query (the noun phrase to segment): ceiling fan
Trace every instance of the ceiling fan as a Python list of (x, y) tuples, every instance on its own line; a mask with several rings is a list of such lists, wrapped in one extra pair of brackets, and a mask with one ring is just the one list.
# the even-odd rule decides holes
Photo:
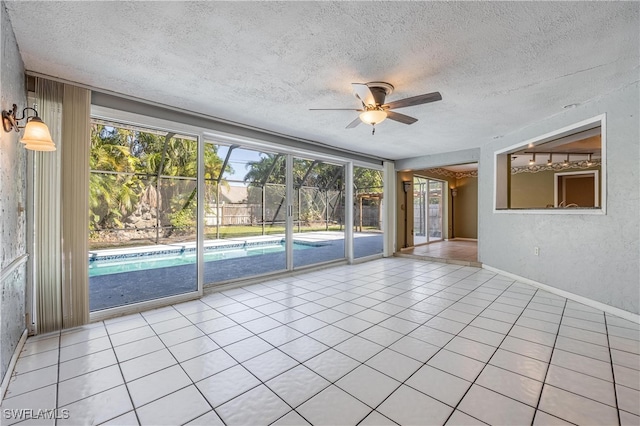
[(345, 127), (348, 129), (353, 128), (362, 122), (373, 126), (372, 134), (375, 134), (375, 125), (380, 123), (387, 118), (408, 125), (415, 123), (418, 119), (405, 115), (390, 110), (407, 107), (438, 101), (442, 99), (440, 92), (434, 92), (415, 96), (391, 102), (385, 104), (385, 99), (387, 95), (391, 94), (394, 88), (391, 84), (384, 82), (370, 82), (368, 83), (352, 83), (353, 92), (355, 97), (360, 101), (362, 106), (358, 109), (352, 108), (332, 108), (326, 109), (318, 108), (310, 110), (343, 110), (356, 111), (360, 112), (359, 116)]

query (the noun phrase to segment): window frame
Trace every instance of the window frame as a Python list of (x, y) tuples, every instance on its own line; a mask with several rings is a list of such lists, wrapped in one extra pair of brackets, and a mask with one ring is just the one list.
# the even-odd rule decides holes
[[(607, 200), (606, 145), (607, 134), (606, 113), (601, 114), (527, 140), (523, 142), (517, 143), (493, 152), (493, 214), (522, 214), (579, 215), (606, 215)], [(498, 157), (524, 147), (531, 147), (557, 139), (580, 131), (585, 128), (591, 127), (597, 127), (598, 123), (601, 128), (601, 139), (600, 192), (600, 207), (591, 209), (532, 208), (528, 209), (497, 208), (499, 195), (507, 195), (497, 190), (504, 180), (499, 176), (498, 165)]]
[(577, 176), (582, 175), (586, 176), (593, 175), (594, 179), (594, 203), (597, 205), (593, 208), (600, 208), (599, 204), (599, 174), (600, 174), (598, 170), (584, 170), (586, 171), (564, 172), (554, 173), (554, 206), (558, 208), (560, 194), (559, 193), (559, 185), (561, 177), (570, 176)]

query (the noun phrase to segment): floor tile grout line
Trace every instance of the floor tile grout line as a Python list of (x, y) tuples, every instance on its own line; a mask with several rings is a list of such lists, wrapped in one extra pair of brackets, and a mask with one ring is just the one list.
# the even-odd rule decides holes
[[(421, 367), (420, 367), (413, 373), (403, 381), (399, 387), (394, 390), (394, 393), (400, 386), (404, 385), (421, 393), (448, 406), (450, 407), (450, 405), (445, 403), (444, 401), (441, 401), (434, 397), (426, 394), (418, 389), (415, 388), (407, 383), (410, 378), (418, 371), (426, 365), (427, 365), (429, 360), (439, 353), (446, 345), (446, 344), (443, 346), (437, 351), (432, 355), (431, 355), (427, 361), (423, 362)], [(390, 397), (393, 392), (387, 396), (375, 409), (376, 410), (381, 405)], [(430, 366), (431, 367), (443, 372), (447, 374), (452, 374), (436, 367)], [(454, 338), (450, 339), (450, 341), (457, 337), (459, 333), (454, 336)], [(459, 354), (459, 355), (467, 357), (466, 355)], [(454, 409), (451, 414), (455, 411), (455, 407)], [(392, 351), (394, 349), (388, 348)]]
[[(116, 359), (116, 362), (125, 386), (133, 412), (139, 425), (141, 424), (136, 408), (135, 404), (131, 395), (127, 381), (124, 376), (119, 358), (114, 346), (111, 340), (111, 336), (106, 326), (103, 321), (103, 324), (107, 333), (108, 338), (111, 345), (111, 349), (113, 352)], [(115, 418), (118, 416), (114, 417)]]
[[(359, 361), (354, 359), (354, 360), (360, 364), (356, 367), (350, 371), (334, 381), (327, 380), (327, 378), (320, 375), (316, 372), (307, 367), (304, 363), (317, 356), (319, 356), (328, 351), (334, 348), (336, 346), (329, 346), (322, 342), (321, 342), (309, 335), (310, 334), (318, 330), (318, 329), (313, 330), (309, 332), (305, 333), (295, 329), (293, 329), (301, 333), (301, 335), (294, 339), (277, 346), (273, 345), (270, 342), (266, 342), (272, 345), (276, 349), (288, 356), (291, 357), (290, 355), (278, 348), (284, 345), (292, 342), (306, 336), (314, 340), (315, 340), (324, 345), (328, 347), (327, 348), (308, 359), (302, 362), (297, 360), (298, 359), (293, 358), (298, 364), (282, 372), (266, 381), (272, 380), (289, 371), (299, 366), (303, 366), (303, 367), (308, 369), (321, 377), (326, 380), (329, 384), (308, 398), (296, 406), (299, 407), (331, 386), (336, 384), (335, 383), (350, 372), (354, 370), (360, 366), (364, 364)], [(281, 398), (277, 393), (272, 390), (266, 382), (264, 382), (259, 378), (250, 370), (243, 365), (243, 363), (248, 361), (261, 355), (263, 354), (259, 354), (238, 364), (243, 366), (243, 368), (247, 369), (259, 382), (276, 395), (280, 399), (292, 409), (288, 412), (282, 416), (274, 421), (275, 422), (288, 414), (292, 411), (295, 412), (302, 417), (306, 421), (308, 421), (301, 413), (297, 411), (297, 409), (293, 407)], [(255, 388), (254, 387), (238, 395), (231, 399), (232, 400)], [(356, 397), (350, 394), (343, 389), (338, 387), (340, 389), (351, 396), (357, 399)], [(321, 329), (333, 324), (326, 323)], [(248, 330), (254, 335), (250, 337), (256, 336), (254, 337), (259, 337), (258, 335)], [(313, 315), (305, 314), (305, 318)], [(357, 334), (350, 333), (353, 335), (349, 339), (355, 336)], [(233, 359), (237, 361), (231, 354), (229, 354)], [(287, 324), (283, 324), (280, 326), (287, 326), (288, 322)], [(345, 354), (344, 355), (352, 359), (352, 358)], [(323, 310), (327, 310), (332, 308), (328, 308)], [(295, 308), (289, 308), (294, 310)], [(349, 316), (345, 317), (348, 318)], [(337, 351), (340, 353), (342, 352)], [(317, 311), (320, 312), (322, 311)]]
[(355, 424), (355, 426), (360, 426), (371, 414), (375, 413), (387, 419), (395, 425), (401, 426), (399, 423), (381, 413), (375, 409), (372, 409), (365, 417)]
[[(267, 351), (259, 354), (241, 362), (236, 359), (232, 354), (225, 350), (223, 346), (217, 344), (209, 335), (205, 333), (205, 337), (206, 336), (216, 344), (219, 348), (221, 350), (234, 360), (236, 364), (225, 369), (215, 373), (202, 379), (195, 383), (183, 368), (183, 370), (191, 382), (211, 408), (226, 426), (227, 422), (221, 417), (213, 406), (199, 388), (196, 384), (206, 379), (236, 366), (240, 366), (247, 371), (254, 377), (255, 377), (259, 384), (251, 388), (246, 390), (226, 401), (218, 405), (219, 407), (241, 396), (262, 385), (271, 392), (280, 400), (288, 406), (291, 410), (286, 413), (282, 416), (275, 420), (274, 422), (285, 415), (292, 411), (295, 411), (295, 409), (276, 393), (260, 378), (254, 374), (251, 370), (244, 366), (244, 363), (259, 356), (272, 350), (278, 350), (296, 361), (297, 364), (281, 372), (269, 380), (279, 376), (296, 367), (303, 364), (296, 359), (291, 357), (276, 346), (272, 344), (261, 338), (264, 341), (268, 344), (274, 348)], [(256, 337), (260, 338), (257, 334), (243, 327), (243, 328), (253, 335), (239, 341), (245, 340), (252, 337)], [(236, 322), (236, 321), (229, 317), (225, 314), (221, 313), (224, 317)], [(173, 355), (170, 349), (165, 345), (166, 349)], [(176, 360), (181, 367), (182, 368), (181, 362), (176, 359)], [(236, 323), (240, 326), (243, 324)], [(240, 341), (229, 344), (238, 343)], [(242, 303), (240, 302), (234, 302), (237, 303)], [(298, 414), (302, 416), (299, 412)]]
[[(368, 407), (370, 407), (370, 405), (356, 397), (356, 396), (352, 395), (347, 391), (336, 384), (338, 381), (345, 377), (356, 369), (364, 365), (388, 377), (385, 373), (379, 371), (373, 367), (366, 365), (367, 360), (368, 361), (384, 350), (387, 349), (394, 351), (390, 347), (394, 342), (391, 344), (386, 346), (380, 345), (384, 348), (372, 355), (364, 361), (354, 360), (359, 363), (358, 366), (355, 367), (346, 373), (342, 375), (338, 378), (332, 381), (328, 380), (330, 384), (326, 387), (322, 389), (315, 394), (311, 396), (304, 401), (300, 404), (297, 406), (302, 406), (302, 405), (316, 396), (320, 393), (325, 390), (332, 385), (337, 387), (342, 391), (346, 393), (357, 400), (363, 403)], [(336, 345), (333, 346), (313, 356), (318, 356), (325, 352), (326, 352), (331, 349), (332, 349), (343, 355), (348, 357), (352, 359), (348, 354), (345, 354), (341, 352), (337, 349), (335, 347)], [(385, 399), (385, 400), (399, 388), (403, 385), (403, 382), (401, 382), (396, 379), (391, 377), (391, 379), (392, 379), (399, 382), (399, 384)], [(365, 419), (371, 412), (375, 411), (377, 406), (378, 406), (383, 403), (382, 402), (372, 409), (373, 410), (366, 415), (359, 423)], [(349, 339), (356, 336), (372, 327), (373, 325), (360, 332), (349, 338)], [(404, 334), (403, 337), (407, 337), (415, 328), (410, 331), (409, 332)], [(313, 338), (312, 337), (305, 334), (305, 336), (309, 337)], [(322, 376), (325, 380), (327, 380), (327, 378)], [(379, 346), (379, 343), (373, 342), (372, 343), (378, 344)], [(302, 366), (305, 363), (301, 363)], [(319, 373), (315, 372), (313, 373), (317, 374)], [(308, 367), (305, 365), (306, 368), (310, 368)], [(265, 386), (269, 387), (267, 386), (265, 382)], [(393, 331), (395, 330), (390, 330)]]
[[(396, 318), (411, 322), (414, 324), (418, 324), (418, 327), (423, 325), (427, 326), (428, 322), (437, 317), (448, 319), (444, 317), (439, 317), (439, 314), (448, 309), (456, 310), (455, 307), (457, 305), (466, 303), (472, 306), (478, 306), (471, 303), (468, 303), (463, 299), (465, 298), (477, 290), (482, 288), (482, 285), (491, 279), (480, 282), (479, 280), (475, 285), (475, 288), (469, 291), (469, 287), (458, 287), (463, 291), (459, 292), (452, 292), (452, 294), (456, 294), (456, 296), (461, 296), (456, 299), (445, 299), (453, 302), (442, 309), (434, 315), (428, 312), (420, 311), (426, 315), (430, 316), (430, 318), (424, 321), (420, 325), (420, 323), (400, 317), (398, 315), (407, 310), (412, 309), (414, 305), (423, 301), (427, 300), (433, 296), (437, 293), (444, 291), (453, 287), (461, 281), (466, 278), (458, 279), (455, 283), (450, 283), (444, 287), (442, 287), (435, 293), (421, 293), (420, 292), (421, 296), (426, 296), (417, 301), (411, 305), (407, 305), (403, 304), (397, 305), (392, 302), (388, 302), (388, 301), (393, 299), (397, 297), (402, 297), (412, 292), (414, 289), (426, 286), (428, 284), (434, 280), (430, 281), (424, 283), (419, 286), (413, 286), (407, 287), (409, 286), (399, 285), (406, 281), (411, 281), (415, 277), (409, 276), (405, 276), (403, 281), (398, 281), (387, 284), (382, 288), (386, 288), (388, 287), (406, 290), (401, 293), (385, 293), (391, 295), (391, 298), (386, 299), (378, 301), (375, 306), (382, 304), (387, 302), (393, 305), (397, 306), (403, 309), (391, 315), (384, 312), (382, 312), (386, 315), (390, 315), (385, 319), (372, 324), (374, 325), (378, 325), (382, 322), (386, 321), (387, 319)], [(333, 297), (342, 292), (348, 292), (348, 290), (344, 289), (340, 283), (336, 281), (336, 284), (332, 284), (332, 288), (333, 287), (337, 288), (335, 289), (341, 291), (337, 293), (328, 294), (318, 293), (319, 296), (322, 296), (318, 299), (316, 299), (305, 302), (308, 303), (312, 302), (314, 303), (321, 298)], [(367, 295), (380, 290), (379, 288), (377, 289), (367, 288), (370, 292), (366, 294), (362, 294), (352, 293), (358, 297), (366, 297)], [(257, 311), (261, 314), (260, 318), (266, 317), (270, 317), (270, 314), (265, 314), (252, 307), (250, 305), (248, 309), (253, 309)], [(366, 337), (361, 336), (361, 333), (373, 326), (369, 326), (367, 329), (363, 330), (356, 334), (351, 336), (350, 338), (354, 336), (358, 336), (366, 339)], [(498, 296), (488, 305), (481, 312), (490, 307), (495, 303), (499, 296)], [(472, 320), (465, 324), (465, 328), (471, 324), (480, 314), (475, 314), (474, 320)], [(406, 332), (402, 332), (402, 337), (408, 336), (413, 330)], [(260, 337), (259, 335), (250, 330), (247, 331), (253, 336)], [(365, 287), (371, 284), (376, 281), (373, 282), (362, 284), (358, 287)], [(314, 338), (308, 335), (318, 330), (314, 330), (307, 333), (303, 333), (302, 335), (306, 335), (312, 338)], [(177, 310), (174, 305), (174, 309), (179, 312), (179, 314), (186, 317), (187, 314)], [(327, 326), (332, 325), (337, 321), (330, 323), (326, 323), (322, 328), (329, 327)], [(276, 327), (287, 326), (288, 323), (282, 323), (279, 321), (277, 321), (281, 324)], [(346, 318), (350, 317), (354, 317), (359, 313), (355, 313), (353, 314), (348, 314)], [(331, 306), (325, 306), (326, 310), (333, 308), (338, 305), (333, 305)], [(363, 307), (365, 311), (372, 308), (362, 305), (358, 305)], [(395, 342), (391, 342), (389, 346), (382, 346), (385, 348), (389, 348), (389, 350), (394, 350), (389, 347)], [(344, 303), (351, 302), (355, 299), (350, 299), (342, 301)], [(211, 309), (216, 312), (218, 312), (217, 310), (209, 305), (207, 305), (209, 309)], [(160, 337), (160, 335), (153, 329), (155, 337)], [(309, 290), (304, 294), (314, 292), (316, 292), (316, 290)], [(190, 325), (198, 326), (192, 322), (188, 317)], [(546, 321), (542, 319), (533, 318), (533, 320), (538, 321)], [(245, 329), (244, 323), (235, 323), (241, 326)], [(286, 309), (296, 309), (294, 308), (287, 307), (283, 305), (281, 305)], [(519, 306), (518, 307), (522, 308), (521, 315), (526, 309), (526, 307), (523, 308)], [(209, 339), (214, 340), (208, 334), (204, 333)], [(368, 360), (363, 362), (359, 362), (359, 366), (367, 362)], [(458, 312), (469, 313), (468, 311), (461, 310)], [(58, 357), (60, 357), (60, 346), (58, 349)], [(231, 303), (241, 303), (243, 302), (234, 300), (235, 301)], [(306, 314), (302, 313), (306, 317), (314, 315)], [(166, 349), (170, 348), (162, 341)], [(531, 298), (530, 301), (531, 302), (536, 299), (534, 295), (532, 300)], [(348, 282), (349, 277), (348, 277), (343, 280)], [(482, 298), (474, 298), (480, 300), (487, 300)], [(388, 328), (388, 330), (397, 331), (392, 328)], [(334, 348), (335, 346), (328, 345), (330, 348)], [(265, 297), (260, 295), (256, 295), (256, 297)], [(176, 331), (180, 329), (172, 330), (166, 332)], [(609, 351), (611, 354), (611, 348), (609, 345)], [(58, 361), (58, 369), (61, 363)], [(512, 285), (509, 287), (513, 287), (513, 281), (511, 281)], [(225, 314), (221, 314), (222, 316), (227, 317)], [(381, 279), (377, 281), (384, 281), (384, 279)], [(58, 339), (61, 339), (60, 335), (58, 335)], [(260, 333), (268, 331), (269, 330), (265, 330)], [(556, 339), (557, 337), (559, 333), (556, 333)], [(438, 284), (439, 288), (442, 284)], [(277, 300), (272, 302), (277, 303)], [(145, 322), (149, 323), (148, 322), (145, 318)], [(446, 275), (442, 276), (446, 278)], [(459, 294), (463, 292), (465, 294)], [(363, 318), (355, 317), (357, 318), (361, 319)], [(462, 321), (460, 324), (464, 324)], [(543, 331), (542, 329), (537, 331)], [(527, 342), (531, 342), (528, 339)], [(59, 383), (59, 377), (58, 379), (58, 385)], [(323, 307), (324, 305), (319, 304)], [(493, 330), (487, 330), (490, 331), (495, 331)], [(585, 330), (588, 331), (593, 331), (591, 330)], [(260, 380), (261, 383), (265, 383), (263, 382)], [(249, 298), (245, 300), (250, 300)], [(381, 312), (380, 310), (376, 312)], [(516, 323), (514, 322), (512, 326)], [(443, 331), (442, 329), (438, 331)], [(372, 341), (374, 343), (378, 343), (373, 341)], [(585, 343), (590, 343), (589, 341)], [(488, 363), (485, 363), (485, 367), (486, 365)], [(371, 368), (375, 369), (376, 368), (370, 367)], [(338, 298), (342, 300), (344, 299)], [(518, 305), (514, 305), (514, 307), (516, 306)], [(457, 320), (453, 320), (457, 322)], [(279, 374), (283, 374), (283, 372)], [(383, 374), (385, 373), (379, 372)], [(458, 278), (460, 277), (455, 277)], [(274, 293), (269, 293), (272, 294)], [(224, 296), (227, 297), (229, 296)], [(451, 296), (446, 296), (449, 297)], [(407, 298), (410, 299), (412, 298)], [(411, 299), (414, 300), (416, 299)], [(565, 303), (566, 305), (566, 300)], [(540, 311), (543, 312), (545, 311)], [(576, 318), (579, 319), (581, 318)], [(584, 320), (587, 321), (589, 320)], [(160, 321), (163, 322), (165, 321)], [(369, 322), (371, 321), (366, 321)], [(385, 326), (380, 326), (383, 327)], [(580, 327), (575, 327), (578, 328)], [(180, 342), (183, 343), (185, 342)], [(323, 343), (325, 342), (320, 342)], [(113, 344), (112, 347), (113, 349)], [(466, 355), (461, 355), (464, 356)], [(294, 368), (296, 367), (291, 367)]]
[[(428, 361), (423, 362), (421, 367), (420, 367), (410, 375), (405, 380), (401, 382), (399, 386), (395, 388), (393, 392), (392, 392), (384, 398), (382, 402), (380, 402), (375, 408), (374, 406), (374, 411), (377, 411), (377, 408), (381, 406), (388, 398), (402, 386), (404, 385), (416, 390), (417, 391), (425, 395), (430, 398), (437, 400), (438, 399), (434, 398), (430, 396), (425, 394), (421, 391), (418, 390), (407, 384), (408, 380), (418, 371), (428, 363), (430, 359), (431, 359), (439, 353), (446, 345), (445, 343), (445, 345), (441, 347), (432, 355), (426, 360)], [(455, 334), (453, 338), (448, 341), (450, 341), (452, 340), (459, 335), (466, 326), (465, 326), (456, 334)], [(441, 291), (445, 291), (448, 288), (456, 284), (458, 282), (454, 283), (453, 283), (441, 290)], [(512, 284), (508, 286), (499, 294), (501, 295), (505, 292), (510, 288)], [(450, 414), (445, 421), (445, 423), (446, 423), (451, 415), (455, 412), (456, 408), (454, 408), (452, 412)], [(474, 319), (477, 318), (482, 311), (475, 315)], [(403, 337), (407, 337), (413, 330), (412, 331), (404, 335), (406, 336)], [(482, 284), (481, 282), (476, 288), (480, 287)], [(426, 322), (430, 321), (432, 319), (428, 320), (422, 325), (426, 325)], [(387, 348), (393, 351), (394, 350), (390, 348), (390, 346), (389, 345)], [(445, 403), (445, 405), (449, 406), (450, 408), (450, 405)], [(445, 373), (450, 374), (452, 373), (445, 372)], [(448, 309), (448, 307), (443, 310), (443, 311), (447, 309)], [(465, 356), (466, 357), (465, 355), (461, 355), (461, 356)], [(373, 356), (370, 358), (369, 358), (370, 360)], [(439, 400), (437, 401), (441, 402), (443, 401), (439, 401)], [(380, 372), (383, 374), (385, 373)], [(448, 333), (451, 334), (453, 333)], [(424, 342), (427, 343), (429, 342)], [(432, 367), (435, 368), (437, 367)]]
[[(192, 386), (194, 387), (211, 409), (223, 422), (226, 426), (226, 423), (218, 414), (208, 400), (202, 393), (190, 376), (184, 369), (181, 363), (174, 354), (160, 337), (153, 327), (143, 315), (143, 317), (153, 331), (155, 335), (160, 341), (164, 347), (174, 359), (182, 371), (191, 383), (191, 384), (175, 390), (165, 395), (163, 395), (140, 406), (141, 407), (136, 407), (132, 399), (132, 404), (140, 425), (141, 423), (139, 419), (137, 409), (148, 405), (163, 398), (176, 393), (177, 392)], [(169, 366), (142, 377), (147, 377), (160, 371), (173, 367), (174, 366)], [(199, 416), (186, 421), (188, 422), (197, 419)], [(186, 317), (182, 313), (178, 311), (182, 317)], [(132, 382), (139, 379), (141, 378), (135, 378)], [(127, 382), (125, 379), (125, 385)], [(217, 345), (214, 341), (213, 343)]]
[[(607, 382), (616, 384), (614, 382), (588, 373), (576, 370), (568, 366), (564, 366), (555, 364), (552, 364), (558, 367), (577, 373), (593, 378)], [(554, 352), (558, 351), (565, 352), (575, 355), (581, 356), (587, 358), (607, 364), (611, 364), (611, 362), (608, 363), (599, 359), (587, 356), (587, 355), (567, 351), (561, 348), (554, 347)], [(580, 395), (586, 398), (584, 395)], [(571, 391), (566, 391), (569, 392)]]
[(606, 315), (603, 314), (604, 318), (605, 330), (607, 330), (606, 337), (607, 335), (608, 350), (610, 359), (611, 371), (613, 383), (612, 383), (614, 394), (616, 413), (618, 420), (618, 425), (620, 426), (621, 422), (620, 409), (618, 399), (618, 395), (615, 377), (615, 371), (613, 363), (613, 359), (611, 351)]
[[(405, 308), (405, 310), (407, 309), (409, 308)], [(480, 285), (482, 284), (481, 282)], [(320, 299), (315, 299), (318, 300)], [(464, 297), (464, 296), (463, 295), (463, 297)], [(424, 299), (423, 298), (423, 300), (424, 300)], [(412, 306), (412, 305), (411, 304), (411, 306)], [(396, 313), (396, 315), (397, 315), (397, 314)], [(405, 335), (406, 337), (406, 334)]]
[[(556, 347), (558, 337), (560, 330), (559, 326), (549, 360), (546, 369), (543, 381), (543, 383), (536, 405), (533, 420), (532, 418), (531, 426), (534, 426), (535, 418), (537, 414), (538, 410), (540, 410), (540, 404), (545, 387), (547, 384), (547, 378), (549, 370), (552, 364), (551, 364)], [(568, 298), (567, 300), (566, 298), (565, 303), (563, 310), (563, 317), (564, 315), (564, 311), (566, 308)]]
[[(501, 345), (509, 334), (509, 333), (513, 328), (518, 319), (522, 316), (522, 314), (535, 295), (539, 290), (535, 290), (531, 296), (528, 303), (524, 306), (522, 312), (518, 315), (516, 319), (513, 323), (510, 329), (505, 333), (503, 338), (499, 344), (496, 347), (491, 356), (484, 365), (475, 377), (471, 384), (462, 396), (458, 401), (452, 412), (449, 416), (445, 421), (445, 423), (450, 419), (453, 414), (458, 408), (470, 390), (477, 381), (480, 376), (495, 354), (499, 350)], [(518, 281), (513, 281), (500, 295), (499, 297), (509, 290)], [(502, 395), (517, 402), (522, 403), (522, 402), (508, 396)], [(468, 415), (472, 415), (468, 413), (462, 412)], [(477, 318), (482, 312), (475, 317)], [(490, 390), (494, 392), (496, 391)], [(535, 418), (535, 411), (534, 416)]]
[[(499, 347), (497, 348), (511, 353), (534, 360), (542, 362), (546, 364), (550, 364), (550, 362), (546, 362), (536, 358), (507, 349)], [(544, 385), (544, 383), (539, 380), (533, 379), (527, 376), (525, 376), (517, 372), (509, 370), (503, 367), (498, 366), (491, 364), (492, 366), (511, 373), (521, 376), (529, 378)], [(604, 382), (608, 382), (608, 381), (592, 375), (571, 369), (567, 367), (558, 366), (558, 367), (567, 369), (573, 372), (604, 381)], [(578, 394), (574, 392), (565, 389), (561, 389), (566, 392), (574, 394), (587, 399), (590, 399), (601, 404), (608, 405), (614, 408), (616, 408), (610, 405), (583, 395)], [(540, 343), (533, 342), (529, 340), (518, 338), (519, 337), (509, 336), (508, 333), (506, 337), (511, 337), (531, 343), (538, 344), (552, 349), (551, 346), (544, 345)], [(470, 358), (479, 362), (485, 362), (474, 358), (473, 358), (468, 355), (462, 354), (450, 349), (446, 349), (457, 354), (465, 357)], [(497, 393), (501, 393), (494, 390), (478, 384), (479, 386)], [(437, 367), (432, 367), (438, 370), (442, 371), (448, 374), (453, 374), (446, 371), (442, 370)], [(473, 342), (487, 345), (485, 343), (472, 340)], [(512, 399), (514, 399), (507, 395), (501, 394)], [(461, 379), (466, 380), (465, 378), (460, 377)], [(485, 364), (489, 364), (488, 360)], [(601, 360), (595, 359), (599, 362)], [(455, 337), (461, 337), (460, 335)], [(408, 386), (412, 387), (411, 385), (407, 385)], [(471, 340), (470, 338), (466, 340)], [(561, 348), (557, 350), (562, 350)], [(517, 400), (515, 401), (522, 402)], [(576, 355), (582, 355), (578, 354)], [(591, 358), (594, 359), (596, 358)], [(460, 376), (455, 376), (458, 377)], [(415, 389), (418, 390), (420, 389)], [(440, 401), (443, 402), (445, 401)]]
[[(331, 325), (335, 326), (335, 322), (342, 321), (340, 320), (336, 321), (332, 322), (334, 323), (327, 323), (324, 321), (326, 325), (320, 328), (323, 328), (327, 326), (327, 325)], [(307, 336), (313, 339), (313, 337), (308, 334), (310, 334), (317, 330), (317, 329), (307, 333), (303, 333), (303, 335)], [(384, 303), (385, 302), (381, 302), (368, 308), (366, 307), (362, 307), (364, 308), (363, 310), (369, 309), (373, 309), (373, 307), (379, 305), (380, 303)], [(354, 335), (354, 336), (359, 334), (366, 330), (366, 329), (361, 331), (360, 333), (353, 333), (348, 330), (341, 329), (348, 332)], [(440, 291), (444, 291), (447, 288), (455, 284), (455, 283), (453, 283), (448, 286), (442, 289), (437, 292), (438, 294)], [(343, 318), (344, 319), (351, 317), (354, 317), (357, 313), (355, 314), (347, 314), (347, 317)], [(300, 311), (295, 310), (298, 312), (300, 312), (305, 315), (305, 317), (313, 316), (313, 314), (310, 315)], [(327, 308), (323, 310), (315, 313), (317, 313), (328, 310), (332, 309), (331, 308)], [(375, 323), (372, 325), (376, 325), (386, 320), (386, 319), (382, 321), (377, 322), (379, 323)], [(429, 295), (426, 299), (422, 299), (425, 300), (433, 295)], [(291, 323), (283, 324), (284, 325), (286, 325), (290, 327), (291, 326), (287, 325)], [(408, 308), (404, 308), (403, 311), (407, 309), (410, 309)], [(295, 330), (299, 332), (301, 331), (299, 330), (293, 329)], [(295, 307), (289, 309), (295, 309)], [(224, 314), (222, 315), (226, 316), (228, 315)], [(392, 317), (396, 315), (394, 315), (389, 316)], [(235, 302), (238, 303), (243, 303), (241, 302)], [(367, 328), (367, 329), (372, 327), (371, 326)], [(251, 332), (251, 330), (247, 330), (250, 332)], [(298, 338), (302, 337), (304, 336), (300, 336)], [(411, 306), (415, 305), (415, 303), (412, 305)], [(241, 325), (243, 324), (239, 324), (237, 325)], [(246, 339), (242, 339), (240, 340), (244, 340)], [(319, 343), (323, 343), (323, 344), (325, 343), (321, 342)], [(304, 318), (299, 318), (301, 319), (305, 318), (303, 317)], [(260, 336), (255, 335), (258, 337)], [(460, 281), (455, 282), (457, 283), (458, 282)], [(421, 324), (424, 325), (424, 324), (425, 323)], [(312, 292), (314, 291), (309, 291)], [(420, 302), (415, 302), (418, 303)], [(291, 321), (294, 322), (296, 321)], [(296, 340), (298, 339), (293, 339)], [(342, 284), (341, 282), (340, 284)], [(376, 291), (375, 289), (374, 291)], [(402, 294), (404, 294), (403, 292)], [(436, 294), (435, 292), (434, 294)], [(317, 298), (316, 300), (318, 300)], [(231, 319), (230, 317), (229, 319)], [(339, 326), (338, 328), (340, 328)], [(316, 340), (315, 338), (314, 340)], [(267, 343), (269, 343), (268, 341)]]
[[(13, 373), (12, 377), (18, 377), (25, 374), (31, 373), (48, 368), (55, 366), (60, 362), (58, 361), (53, 362), (53, 363), (27, 371), (25, 371), (21, 373)], [(35, 356), (42, 355), (43, 353), (56, 351), (59, 352), (59, 350), (60, 349), (53, 349), (39, 353), (30, 355), (24, 358)], [(59, 353), (58, 353), (58, 355), (57, 359), (59, 359)], [(19, 359), (24, 359), (21, 357), (19, 357)], [(12, 398), (10, 397), (8, 398), (4, 398), (7, 399)]]

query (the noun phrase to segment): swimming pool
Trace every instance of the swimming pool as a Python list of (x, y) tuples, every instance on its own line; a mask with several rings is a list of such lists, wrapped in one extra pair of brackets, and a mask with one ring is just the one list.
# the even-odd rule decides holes
[[(152, 252), (134, 253), (126, 255), (101, 257), (96, 256), (89, 258), (89, 277), (108, 275), (119, 273), (146, 270), (192, 264), (196, 264), (196, 253), (194, 249), (181, 250), (156, 254)], [(285, 252), (285, 242), (272, 243), (265, 244), (237, 246), (205, 247), (204, 262), (212, 262), (227, 259), (255, 256), (272, 253)], [(312, 248), (316, 245), (293, 242), (293, 249), (297, 251)]]

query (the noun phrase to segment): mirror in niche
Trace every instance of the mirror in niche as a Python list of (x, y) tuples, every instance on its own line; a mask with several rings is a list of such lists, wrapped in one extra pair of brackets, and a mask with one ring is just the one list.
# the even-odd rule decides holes
[(496, 209), (600, 209), (602, 204), (602, 180), (603, 150), (601, 121), (593, 123), (501, 153), (497, 154), (498, 188), (496, 203)]

